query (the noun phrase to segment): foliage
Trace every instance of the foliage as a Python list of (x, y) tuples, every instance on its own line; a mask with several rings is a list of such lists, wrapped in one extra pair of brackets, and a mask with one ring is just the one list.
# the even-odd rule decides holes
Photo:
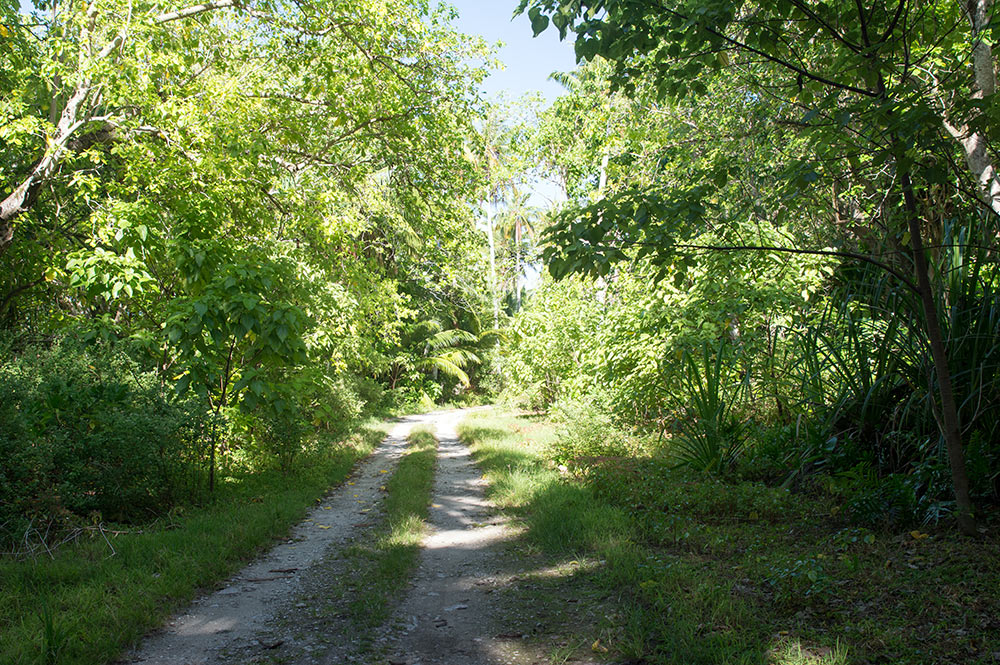
[(671, 441), (671, 451), (681, 464), (701, 471), (725, 475), (736, 465), (747, 444), (747, 423), (741, 419), (739, 408), (748, 386), (750, 373), (744, 369), (742, 379), (738, 379), (735, 386), (730, 385), (738, 373), (733, 352), (727, 343), (716, 349), (710, 349), (707, 344), (703, 347), (701, 357), (696, 359), (691, 353), (685, 352), (681, 361), (685, 369), (680, 384), (680, 394), (674, 398), (681, 415), (676, 434)]
[[(892, 290), (908, 291), (897, 314), (917, 341), (928, 372), (925, 414), (934, 412), (950, 469), (958, 522), (965, 533), (975, 533), (960, 414), (962, 398), (954, 392), (958, 377), (976, 373), (974, 366), (953, 364), (959, 332), (946, 324), (963, 305), (947, 295), (952, 286), (949, 256), (994, 247), (1000, 206), (1000, 181), (990, 153), (997, 73), (992, 53), (991, 4), (980, 3), (964, 7), (940, 1), (918, 11), (908, 5), (837, 2), (818, 8), (799, 2), (752, 5), (681, 0), (662, 4), (552, 0), (523, 0), (518, 11), (527, 11), (537, 35), (552, 23), (563, 37), (574, 32), (577, 54), (607, 72), (608, 87), (626, 100), (667, 116), (679, 116), (697, 131), (705, 128), (697, 101), (709, 109), (722, 99), (745, 111), (735, 121), (715, 116), (715, 146), (730, 145), (734, 150), (701, 149), (684, 163), (675, 158), (692, 150), (683, 133), (673, 132), (652, 145), (661, 152), (655, 166), (610, 193), (573, 199), (548, 230), (547, 262), (555, 277), (576, 273), (612, 278), (619, 265), (647, 257), (658, 270), (656, 280), (686, 279), (690, 255), (703, 251), (781, 253), (835, 257), (876, 267), (892, 278)], [(605, 141), (601, 183), (612, 157), (631, 167), (636, 152), (621, 149), (633, 138), (626, 133), (623, 141)], [(760, 150), (773, 145), (788, 146), (771, 159)], [(780, 241), (765, 239), (771, 231), (779, 231)], [(730, 135), (733, 124), (746, 129)]]
[(129, 521), (146, 520), (198, 495), (205, 451), (201, 438), (206, 424), (201, 404), (193, 400), (180, 401), (164, 391), (155, 374), (143, 371), (120, 349), (98, 346), (90, 349), (62, 339), (46, 349), (37, 348), (0, 364), (0, 388), (7, 397), (0, 406), (0, 455), (5, 461), (0, 473), (3, 537), (8, 544), (36, 534), (24, 532), (29, 528), (59, 532), (48, 522)]
[(585, 467), (597, 460), (609, 458), (623, 458), (635, 453), (639, 446), (633, 439), (616, 427), (611, 417), (600, 405), (601, 396), (591, 394), (587, 398), (576, 400), (569, 398), (557, 402), (550, 412), (553, 422), (559, 424), (558, 436), (547, 453), (552, 460), (558, 464), (570, 467)]
[[(33, 365), (25, 359), (45, 350), (42, 341), (70, 335), (128, 351), (129, 363), (106, 368), (109, 376), (125, 385), (133, 374), (142, 385), (124, 397), (96, 392), (86, 404), (38, 406), (35, 418), (55, 422), (57, 412), (80, 416), (73, 435), (28, 422), (30, 433), (5, 441), (5, 451), (40, 465), (62, 464), (50, 450), (78, 449), (80, 460), (104, 454), (130, 459), (121, 471), (150, 492), (112, 509), (104, 498), (83, 500), (110, 517), (155, 518), (186, 496), (160, 489), (160, 466), (208, 470), (212, 489), (218, 472), (261, 471), (276, 463), (287, 472), (316, 444), (315, 430), (344, 435), (362, 415), (426, 394), (436, 399), (477, 382), (479, 319), (487, 309), (484, 242), (472, 222), (485, 181), (469, 154), (480, 150), (472, 128), (483, 110), (475, 88), (485, 72), (473, 64), (488, 56), (483, 41), (455, 33), (453, 10), (416, 0), (207, 3), (182, 6), (114, 1), (4, 6), (0, 116), (0, 326), (21, 341), (10, 357), (25, 384), (57, 381), (58, 367)], [(143, 442), (130, 457), (120, 450), (132, 431), (140, 441), (163, 439), (162, 462), (155, 463)], [(199, 426), (175, 446), (166, 421), (176, 410)], [(409, 329), (427, 319), (445, 322), (430, 345)], [(108, 429), (87, 430), (90, 414), (107, 414)], [(19, 520), (46, 507), (18, 503)], [(407, 371), (390, 379), (398, 358), (406, 358)]]

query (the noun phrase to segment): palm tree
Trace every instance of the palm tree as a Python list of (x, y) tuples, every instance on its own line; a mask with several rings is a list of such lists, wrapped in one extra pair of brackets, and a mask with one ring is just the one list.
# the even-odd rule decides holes
[(426, 319), (408, 326), (404, 336), (405, 344), (403, 352), (399, 353), (393, 361), (389, 373), (390, 389), (395, 389), (399, 381), (412, 369), (432, 373), (436, 377), (439, 372), (456, 380), (466, 388), (470, 386), (470, 379), (467, 371), (470, 366), (478, 364), (482, 361), (473, 348), (480, 342), (480, 337), (473, 333), (459, 328), (445, 329), (438, 319)]
[(513, 277), (513, 286), (515, 311), (520, 309), (521, 303), (521, 282), (524, 271), (523, 260), (526, 253), (525, 249), (526, 239), (530, 246), (535, 235), (536, 225), (540, 217), (540, 211), (536, 207), (529, 204), (529, 195), (520, 193), (514, 185), (507, 200), (507, 207), (499, 216), (499, 230), (502, 237), (510, 246), (515, 259), (515, 269)]

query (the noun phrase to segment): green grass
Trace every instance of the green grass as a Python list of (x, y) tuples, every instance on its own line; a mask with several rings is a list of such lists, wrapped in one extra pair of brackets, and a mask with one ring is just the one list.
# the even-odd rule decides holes
[(323, 588), (322, 613), (348, 619), (350, 638), (360, 638), (360, 651), (366, 652), (370, 650), (378, 628), (382, 627), (390, 617), (397, 599), (406, 587), (417, 564), (432, 494), (438, 443), (431, 430), (418, 426), (408, 436), (409, 448), (386, 484), (381, 523), (345, 551), (341, 569), (349, 571), (349, 579), (332, 580)]
[[(523, 578), (522, 602), (530, 602), (545, 619), (563, 623), (560, 646), (550, 650), (552, 663), (567, 659), (569, 651), (610, 648), (612, 657), (627, 661), (662, 664), (734, 663), (786, 665), (845, 665), (849, 663), (993, 663), (1000, 648), (1000, 544), (995, 528), (983, 540), (971, 541), (948, 531), (882, 532), (851, 526), (828, 501), (750, 483), (726, 483), (670, 468), (649, 458), (604, 459), (565, 477), (546, 459), (557, 430), (537, 417), (476, 414), (459, 427), (491, 483), (491, 498), (524, 526), (514, 550), (533, 552), (545, 562)], [(564, 598), (579, 598), (572, 616), (566, 617)], [(599, 608), (588, 614), (585, 605)]]
[(364, 622), (362, 628), (371, 629), (379, 627), (388, 619), (393, 607), (392, 599), (409, 583), (410, 576), (417, 564), (432, 494), (438, 443), (431, 430), (424, 428), (415, 428), (408, 437), (410, 446), (386, 486), (387, 495), (384, 503), (385, 522), (373, 541), (358, 546), (368, 565), (357, 569), (361, 580), (357, 587), (365, 590), (355, 602), (353, 617)]
[(298, 466), (296, 471), (286, 475), (276, 471), (230, 478), (219, 486), (211, 505), (174, 512), (170, 518), (105, 539), (97, 535), (57, 549), (54, 556), (21, 561), (0, 558), (0, 663), (7, 665), (51, 664), (64, 665), (92, 665), (109, 662), (170, 614), (194, 598), (198, 592), (229, 576), (303, 517), (306, 510), (332, 486), (342, 481), (360, 458), (365, 457), (385, 434), (382, 430), (368, 426), (345, 442), (334, 442)]

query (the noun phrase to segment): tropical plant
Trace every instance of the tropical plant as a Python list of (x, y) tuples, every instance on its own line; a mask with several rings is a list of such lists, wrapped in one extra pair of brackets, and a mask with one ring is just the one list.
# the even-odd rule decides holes
[(698, 357), (687, 350), (683, 352), (681, 362), (684, 368), (676, 391), (673, 395), (673, 404), (678, 413), (677, 433), (670, 440), (670, 451), (680, 465), (723, 476), (731, 472), (745, 449), (749, 438), (747, 417), (741, 411), (749, 383), (750, 373), (740, 366), (741, 360), (729, 341), (715, 348), (704, 344)]

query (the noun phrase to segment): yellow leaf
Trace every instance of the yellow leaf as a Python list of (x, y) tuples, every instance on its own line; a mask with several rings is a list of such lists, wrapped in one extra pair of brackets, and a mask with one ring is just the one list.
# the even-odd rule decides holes
[(912, 537), (916, 540), (920, 540), (927, 539), (930, 535), (916, 530), (910, 532), (911, 537)]
[(605, 653), (608, 652), (608, 648), (601, 644), (600, 639), (597, 639), (592, 645), (592, 650), (596, 652), (601, 652)]
[(331, 527), (327, 525), (315, 525), (319, 528), (324, 529), (330, 529)]

